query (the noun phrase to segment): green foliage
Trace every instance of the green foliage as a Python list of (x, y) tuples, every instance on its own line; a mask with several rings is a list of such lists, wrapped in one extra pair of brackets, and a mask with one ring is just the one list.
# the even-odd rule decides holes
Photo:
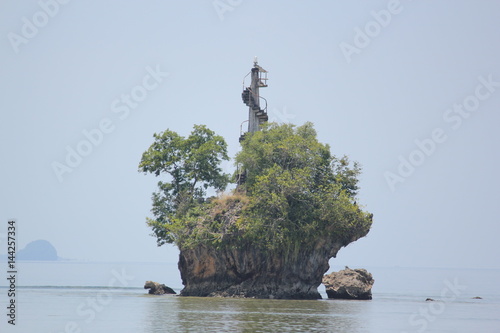
[(351, 165), (347, 157), (338, 158), (330, 154), (330, 146), (317, 142), (316, 133), (311, 123), (307, 123), (302, 126), (266, 124), (261, 131), (248, 136), (242, 144), (243, 149), (236, 157), (236, 161), (248, 174), (244, 187), (250, 199), (248, 207), (245, 211), (245, 220), (250, 226), (251, 233), (246, 235), (268, 247), (276, 248), (300, 241), (311, 244), (320, 237), (330, 236), (347, 243), (356, 235), (365, 235), (371, 226), (371, 215), (362, 212), (355, 202), (360, 167), (356, 162)]
[(159, 245), (176, 242), (178, 237), (183, 234), (185, 227), (184, 218), (179, 217), (191, 215), (203, 201), (206, 195), (207, 190), (211, 188), (220, 191), (224, 190), (229, 181), (229, 175), (223, 173), (219, 163), (223, 160), (229, 160), (227, 153), (227, 145), (224, 139), (202, 125), (195, 125), (189, 137), (185, 138), (169, 129), (159, 134), (154, 134), (154, 142), (143, 154), (138, 170), (147, 173), (152, 173), (158, 176), (165, 174), (169, 176), (169, 182), (158, 182), (158, 191), (152, 194), (153, 205), (152, 212), (155, 219), (147, 219), (147, 223), (153, 230)]
[(155, 143), (143, 154), (140, 170), (157, 174), (168, 173), (173, 180), (168, 183), (159, 182), (159, 190), (153, 196), (153, 214), (155, 218), (147, 220), (160, 244), (173, 242), (181, 249), (203, 244), (219, 247), (247, 244), (264, 249), (280, 251), (297, 251), (300, 244), (315, 246), (319, 240), (335, 239), (345, 245), (367, 233), (371, 225), (371, 214), (362, 211), (356, 203), (360, 166), (356, 163), (351, 163), (347, 157), (338, 158), (332, 155), (329, 146), (318, 142), (312, 123), (307, 123), (301, 126), (270, 124), (264, 125), (260, 131), (247, 135), (235, 160), (240, 170), (245, 170), (248, 179), (231, 194), (205, 200), (207, 186), (222, 190), (227, 183), (227, 175), (223, 175), (218, 165), (223, 159), (227, 159), (225, 142), (204, 127), (197, 126), (189, 138), (185, 139), (170, 131), (155, 136)]

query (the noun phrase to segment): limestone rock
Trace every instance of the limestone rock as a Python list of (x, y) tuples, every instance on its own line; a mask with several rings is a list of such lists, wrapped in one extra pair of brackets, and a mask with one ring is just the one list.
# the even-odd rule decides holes
[[(300, 242), (278, 249), (271, 249), (257, 246), (251, 241), (244, 241), (236, 234), (227, 233), (223, 235), (223, 246), (216, 246), (201, 244), (186, 248), (180, 248), (178, 267), (184, 287), (180, 292), (180, 296), (215, 297), (239, 297), (273, 299), (321, 299), (317, 287), (321, 284), (323, 276), (328, 270), (330, 258), (335, 257), (340, 249), (366, 235), (370, 229), (363, 227), (350, 229), (340, 234), (334, 233), (336, 226), (333, 222), (325, 231), (323, 235), (309, 242)], [(225, 209), (221, 220), (230, 225), (241, 213), (241, 206), (235, 205)]]
[(146, 281), (144, 287), (144, 289), (149, 289), (149, 294), (155, 295), (172, 294), (176, 294), (176, 292), (171, 288), (167, 286), (166, 285), (151, 281)]
[(374, 280), (371, 274), (364, 269), (351, 269), (346, 267), (346, 269), (323, 276), (323, 283), (326, 288), (326, 292), (329, 298), (338, 299), (370, 300), (372, 297), (371, 289), (374, 283)]
[(335, 255), (344, 244), (338, 243), (325, 244), (326, 242), (315, 248), (300, 252), (295, 256), (287, 256), (283, 253), (259, 250), (250, 244), (222, 249), (216, 249), (212, 247), (202, 246), (187, 250), (181, 250), (179, 264), (182, 280), (185, 287), (181, 292), (181, 296), (238, 297), (280, 299), (320, 299), (321, 296), (317, 290), (324, 273), (329, 268), (328, 260)]

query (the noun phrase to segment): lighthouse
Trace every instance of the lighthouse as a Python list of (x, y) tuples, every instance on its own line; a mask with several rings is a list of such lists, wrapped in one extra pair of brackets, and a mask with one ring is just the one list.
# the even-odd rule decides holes
[[(240, 126), (240, 137), (239, 139), (240, 143), (244, 140), (247, 133), (251, 133), (259, 131), (261, 125), (268, 121), (267, 106), (267, 100), (260, 95), (260, 88), (264, 88), (267, 87), (267, 71), (258, 65), (257, 56), (254, 59), (254, 64), (250, 72), (243, 78), (243, 86), (242, 99), (244, 104), (248, 106), (248, 119), (241, 124), (248, 122), (248, 130), (245, 134)], [(246, 180), (247, 172), (244, 170), (238, 169), (236, 176), (236, 183), (241, 186)], [(250, 77), (250, 85), (246, 86), (245, 81), (249, 75)], [(261, 106), (261, 101), (263, 102)]]
[[(267, 87), (267, 71), (258, 65), (257, 56), (254, 59), (254, 65), (250, 72), (245, 77), (243, 80), (243, 86), (242, 99), (244, 104), (248, 106), (248, 132), (252, 133), (259, 130), (260, 125), (268, 121), (267, 108), (267, 100), (260, 95), (260, 88), (264, 88)], [(249, 87), (245, 85), (245, 81), (249, 75), (251, 80)], [(244, 134), (240, 136), (240, 143), (244, 138)], [(263, 102), (261, 107), (261, 99)]]

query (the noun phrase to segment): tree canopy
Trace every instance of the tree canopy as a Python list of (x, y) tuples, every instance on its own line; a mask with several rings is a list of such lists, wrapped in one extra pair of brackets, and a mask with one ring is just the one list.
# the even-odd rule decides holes
[(165, 174), (169, 176), (169, 181), (158, 181), (158, 191), (152, 194), (153, 206), (152, 211), (154, 219), (146, 219), (157, 238), (158, 245), (175, 242), (176, 238), (175, 226), (177, 218), (187, 213), (203, 201), (209, 188), (221, 191), (225, 189), (229, 181), (229, 175), (223, 173), (220, 164), (223, 160), (229, 160), (227, 153), (227, 145), (224, 139), (202, 125), (195, 125), (190, 135), (186, 139), (170, 129), (158, 134), (154, 134), (154, 142), (143, 154), (138, 170), (147, 173), (152, 173), (158, 176)]
[(346, 156), (339, 158), (331, 154), (329, 145), (318, 142), (312, 122), (300, 126), (270, 123), (263, 126), (260, 131), (247, 134), (242, 142), (242, 150), (234, 157), (238, 168), (246, 172), (246, 182), (231, 193), (207, 200), (206, 189), (210, 187), (221, 191), (227, 186), (228, 178), (220, 169), (220, 161), (228, 159), (225, 140), (203, 126), (196, 126), (188, 139), (168, 130), (155, 137), (155, 142), (143, 155), (139, 170), (159, 175), (165, 173), (171, 176), (171, 182), (159, 182), (159, 190), (153, 194), (153, 219), (148, 219), (148, 223), (152, 228), (159, 244), (174, 243), (180, 248), (203, 244), (222, 246), (230, 244), (247, 243), (264, 248), (274, 249), (302, 242), (313, 244), (315, 239), (326, 236), (332, 237), (348, 244), (356, 234), (366, 234), (371, 225), (371, 214), (362, 211), (356, 202), (360, 169), (358, 163), (351, 163)]
[(255, 235), (265, 246), (277, 246), (300, 241), (307, 242), (326, 234), (347, 241), (351, 234), (371, 227), (371, 215), (362, 212), (355, 199), (358, 191), (357, 178), (360, 173), (360, 166), (356, 163), (351, 164), (346, 156), (338, 158), (331, 154), (329, 145), (318, 142), (312, 123), (307, 123), (299, 127), (289, 124), (266, 124), (260, 131), (253, 134), (242, 143), (242, 150), (236, 155), (236, 160), (247, 173), (247, 181), (244, 186), (250, 201), (245, 211), (246, 222), (254, 231)]

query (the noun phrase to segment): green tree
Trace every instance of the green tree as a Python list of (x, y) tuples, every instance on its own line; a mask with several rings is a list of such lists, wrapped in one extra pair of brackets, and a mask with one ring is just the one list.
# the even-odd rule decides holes
[(236, 163), (247, 172), (247, 180), (243, 187), (249, 197), (249, 203), (244, 212), (244, 227), (249, 231), (246, 236), (260, 243), (264, 246), (277, 248), (299, 242), (314, 244), (314, 239), (328, 235), (347, 242), (356, 234), (366, 234), (371, 226), (371, 215), (360, 210), (356, 202), (358, 176), (361, 170), (357, 163), (350, 163), (347, 157), (338, 158), (332, 155), (328, 145), (318, 142), (312, 123), (307, 123), (299, 127), (288, 124), (266, 124), (261, 131), (253, 133), (242, 142), (242, 150), (236, 155)]
[(186, 138), (171, 130), (167, 130), (159, 134), (154, 134), (154, 142), (143, 154), (138, 170), (145, 173), (151, 173), (157, 176), (168, 174), (169, 181), (158, 181), (158, 189), (152, 196), (153, 205), (151, 210), (154, 218), (147, 218), (147, 223), (151, 228), (159, 246), (168, 243), (178, 243), (189, 227), (185, 224), (185, 218), (197, 210), (204, 201), (209, 189), (223, 192), (229, 181), (229, 175), (223, 173), (220, 164), (223, 160), (229, 160), (227, 153), (227, 145), (224, 139), (202, 125), (195, 125), (190, 135)]

